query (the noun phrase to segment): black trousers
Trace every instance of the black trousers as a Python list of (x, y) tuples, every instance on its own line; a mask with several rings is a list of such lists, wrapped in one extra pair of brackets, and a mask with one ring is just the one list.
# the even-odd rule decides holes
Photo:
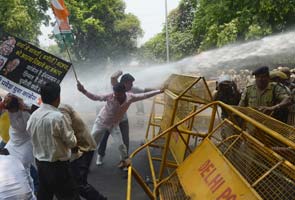
[(36, 158), (37, 169), (38, 167), (39, 183), (39, 189), (37, 195), (37, 200), (52, 200), (54, 195), (55, 195), (58, 200), (80, 200), (78, 186), (72, 174), (70, 167), (70, 161), (58, 161), (54, 162), (38, 161)]
[(71, 162), (71, 168), (74, 176), (79, 186), (79, 192), (81, 196), (87, 200), (105, 200), (106, 198), (102, 195), (92, 186), (87, 182), (88, 172), (89, 172), (89, 168), (94, 152), (95, 151), (88, 151), (90, 152), (85, 152), (81, 157)]

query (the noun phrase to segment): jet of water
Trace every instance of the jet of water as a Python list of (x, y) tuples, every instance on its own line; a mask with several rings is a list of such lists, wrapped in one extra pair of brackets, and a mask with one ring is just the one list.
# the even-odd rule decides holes
[[(125, 73), (131, 73), (136, 79), (134, 84), (141, 87), (156, 88), (160, 87), (163, 82), (168, 78), (170, 74), (174, 73), (205, 76), (207, 80), (214, 75), (215, 77), (223, 71), (232, 68), (237, 70), (244, 69), (253, 69), (258, 66), (267, 65), (271, 67), (275, 67), (282, 64), (293, 66), (295, 65), (295, 30), (282, 34), (266, 37), (262, 39), (239, 44), (234, 44), (226, 46), (225, 47), (204, 52), (197, 55), (186, 58), (177, 62), (162, 65), (158, 65), (146, 67), (127, 67), (121, 70)], [(78, 77), (88, 90), (94, 93), (100, 94), (112, 91), (110, 83), (110, 77), (117, 69), (110, 67), (103, 70), (98, 67), (93, 71), (79, 75), (78, 73)], [(72, 72), (69, 72), (62, 83), (62, 100), (73, 105), (76, 109), (93, 112), (93, 111), (97, 103), (90, 100), (77, 91), (76, 86), (76, 82)]]

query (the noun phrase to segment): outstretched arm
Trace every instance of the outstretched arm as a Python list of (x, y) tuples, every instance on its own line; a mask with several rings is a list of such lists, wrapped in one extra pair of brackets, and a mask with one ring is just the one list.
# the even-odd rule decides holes
[(266, 106), (261, 106), (257, 109), (260, 111), (264, 113), (268, 113), (278, 110), (291, 104), (291, 98), (287, 96), (281, 101), (281, 102), (273, 106), (268, 107)]
[(130, 101), (134, 102), (146, 99), (154, 96), (163, 92), (164, 92), (164, 89), (160, 89), (162, 90), (154, 90), (149, 92), (137, 94), (132, 94), (132, 100)]
[(113, 75), (112, 73), (111, 80), (111, 85), (113, 86), (118, 83), (118, 78), (124, 73), (120, 70), (116, 71)]
[(84, 87), (80, 82), (81, 81), (77, 81), (77, 89), (86, 96), (90, 99), (96, 101), (105, 101), (107, 96), (108, 95), (96, 95), (87, 91)]

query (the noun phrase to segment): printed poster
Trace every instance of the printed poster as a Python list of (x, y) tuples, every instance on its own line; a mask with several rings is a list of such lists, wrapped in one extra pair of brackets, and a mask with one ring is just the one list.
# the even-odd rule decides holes
[(67, 72), (71, 68), (71, 63), (63, 60), (32, 45), (12, 35), (0, 31), (0, 87), (9, 92), (23, 99), (27, 102), (36, 105), (40, 104), (40, 87), (47, 82), (51, 81), (60, 84)]

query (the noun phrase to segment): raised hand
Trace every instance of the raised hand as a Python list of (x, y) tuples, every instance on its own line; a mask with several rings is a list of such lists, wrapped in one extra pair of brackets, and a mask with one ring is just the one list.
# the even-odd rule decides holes
[(80, 81), (77, 81), (77, 88), (80, 92), (85, 93), (86, 91), (86, 90), (83, 85), (82, 85)]

